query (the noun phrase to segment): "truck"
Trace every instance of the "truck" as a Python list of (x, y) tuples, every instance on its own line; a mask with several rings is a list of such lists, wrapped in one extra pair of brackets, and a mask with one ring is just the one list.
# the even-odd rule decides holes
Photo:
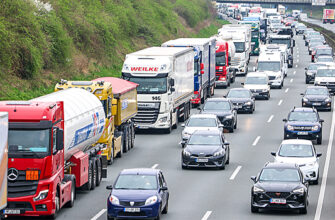
[[(106, 156), (108, 164), (111, 165), (116, 157), (122, 157), (122, 154), (134, 147), (134, 141), (135, 135), (134, 128), (134, 124), (130, 119), (135, 116), (137, 112), (137, 95), (136, 90), (137, 84), (133, 83), (117, 78), (110, 77), (111, 79), (108, 78), (99, 80), (99, 79), (88, 81), (72, 81), (62, 80), (54, 86), (56, 91), (72, 88), (82, 88), (94, 94), (100, 101), (104, 107), (105, 115), (105, 129), (102, 135), (98, 141), (99, 144), (103, 144), (106, 146), (103, 150), (102, 156)], [(119, 106), (123, 104), (117, 100), (125, 93), (120, 94), (120, 89), (123, 89), (128, 96), (130, 104), (125, 103), (123, 108)], [(118, 81), (118, 84), (113, 86), (111, 82)], [(120, 116), (123, 119), (120, 121)]]
[(244, 25), (242, 24), (250, 25), (251, 27), (251, 55), (259, 55), (260, 36), (260, 17), (246, 17), (241, 21), (239, 21), (239, 24)]
[(277, 9), (279, 14), (281, 15), (285, 15), (286, 11), (286, 10), (285, 6), (281, 5), (280, 6), (279, 4)]
[(197, 106), (204, 103), (205, 99), (214, 95), (215, 81), (215, 56), (216, 38), (178, 38), (180, 39), (171, 40), (166, 42), (162, 44), (162, 47), (189, 47), (193, 48), (194, 52), (194, 96), (191, 100), (193, 106)]
[(300, 17), (300, 15), (301, 11), (299, 10), (292, 10), (292, 16), (295, 18), (299, 19)]
[(235, 55), (231, 60), (231, 66), (236, 69), (236, 74), (243, 74), (243, 75), (247, 74), (248, 70), (248, 64), (250, 59), (251, 47), (251, 27), (248, 25), (238, 25), (231, 24), (227, 25), (223, 25), (221, 29), (219, 29), (218, 33), (221, 38), (224, 39), (231, 39), (234, 43), (236, 51), (235, 50)]
[(4, 211), (7, 206), (7, 177), (8, 169), (7, 171), (8, 159), (8, 113), (6, 112), (0, 112), (0, 210), (1, 214), (0, 215), (0, 219), (3, 219), (4, 215)]
[(273, 34), (275, 35), (269, 35), (268, 39), (268, 43), (271, 44), (279, 44), (279, 45), (283, 44), (287, 46), (288, 62), (288, 67), (291, 68), (293, 67), (293, 49), (295, 45), (295, 40), (289, 35), (277, 35)]
[(328, 23), (333, 24), (335, 20), (334, 9), (323, 9), (323, 14), (322, 21), (324, 24)]
[(84, 89), (72, 88), (53, 93), (27, 101), (0, 101), (0, 111), (8, 112), (9, 125), (8, 138), (8, 205), (4, 212), (8, 215), (31, 216), (48, 216), (55, 218), (62, 207), (73, 207), (77, 188), (89, 191), (100, 185), (102, 178), (107, 177), (107, 158), (101, 155), (104, 146), (97, 143), (103, 132), (105, 125), (104, 109), (102, 104), (97, 97)]
[(192, 48), (178, 47), (151, 47), (126, 55), (122, 70), (122, 75), (123, 79), (139, 84), (137, 88), (138, 112), (134, 119), (136, 129), (164, 129), (166, 133), (170, 133), (172, 128), (176, 128), (179, 121), (183, 121), (187, 120), (190, 114), (191, 104), (191, 100), (194, 96), (194, 52)]

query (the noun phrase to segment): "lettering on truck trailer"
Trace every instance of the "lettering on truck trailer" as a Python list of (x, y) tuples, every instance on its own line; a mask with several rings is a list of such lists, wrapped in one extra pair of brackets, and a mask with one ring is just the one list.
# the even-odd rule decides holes
[(72, 140), (70, 145), (69, 148), (70, 149), (95, 136), (98, 134), (100, 134), (103, 130), (105, 122), (105, 118), (103, 117), (99, 121), (99, 114), (97, 111), (96, 113), (92, 115), (93, 123), (90, 124), (86, 126), (75, 131), (75, 135), (73, 140)]
[(122, 99), (122, 110), (126, 109), (128, 106), (128, 99), (124, 99), (123, 101)]
[(158, 72), (159, 70), (159, 68), (157, 67), (131, 67), (131, 71), (134, 72)]

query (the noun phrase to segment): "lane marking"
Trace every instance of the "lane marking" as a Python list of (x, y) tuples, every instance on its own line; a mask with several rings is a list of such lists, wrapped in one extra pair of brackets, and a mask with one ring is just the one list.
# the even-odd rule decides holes
[(293, 74), (294, 76), (296, 73), (296, 71), (294, 71)]
[(233, 173), (230, 178), (230, 180), (234, 180), (238, 173), (242, 167), (243, 166), (238, 166)]
[(297, 59), (297, 62), (299, 62), (299, 59)]
[(283, 100), (282, 99), (278, 102), (278, 106), (280, 106), (282, 104)]
[(299, 54), (297, 54), (297, 58), (299, 58)]
[(207, 211), (204, 216), (203, 216), (201, 220), (207, 220), (211, 214), (213, 212), (211, 211)]
[(290, 82), (291, 84), (293, 81), (293, 79), (291, 79)]
[(96, 220), (107, 211), (107, 209), (103, 209), (92, 218), (90, 219), (92, 220)]
[(322, 178), (322, 183), (320, 189), (316, 211), (315, 215), (314, 220), (320, 220), (322, 209), (324, 199), (325, 191), (326, 191), (327, 177), (330, 164), (331, 154), (334, 136), (335, 122), (335, 107), (333, 107), (332, 123), (331, 124), (330, 135), (327, 149), (327, 153), (324, 168)]
[(256, 146), (261, 137), (262, 136), (257, 136), (252, 145), (252, 146)]
[(268, 120), (267, 123), (270, 123), (274, 117), (274, 115), (271, 115)]
[(296, 69), (298, 67), (297, 63), (296, 65)]
[(155, 164), (150, 168), (155, 169), (159, 166), (159, 164)]
[(289, 88), (286, 88), (285, 92), (286, 94), (289, 90)]

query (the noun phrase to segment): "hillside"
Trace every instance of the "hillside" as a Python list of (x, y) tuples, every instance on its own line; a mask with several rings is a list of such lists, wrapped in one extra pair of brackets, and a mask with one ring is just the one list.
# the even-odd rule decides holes
[(208, 37), (216, 32), (219, 22), (215, 20), (214, 11), (210, 0), (51, 0), (47, 1), (39, 0), (2, 0), (0, 14), (0, 88), (0, 99), (28, 99), (51, 92), (55, 83), (61, 79), (77, 79), (88, 80), (98, 76), (105, 76), (109, 75), (119, 76), (125, 54), (148, 46), (159, 45), (166, 40), (179, 37), (194, 36)]

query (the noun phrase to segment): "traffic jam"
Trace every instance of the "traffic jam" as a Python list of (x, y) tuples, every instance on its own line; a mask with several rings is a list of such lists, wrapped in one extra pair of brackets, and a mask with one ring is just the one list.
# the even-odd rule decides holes
[[(163, 169), (156, 164), (150, 168), (134, 167), (120, 170), (114, 180), (110, 178), (110, 165), (129, 158), (128, 151), (132, 150), (138, 155), (142, 149), (137, 148), (138, 138), (145, 138), (147, 144), (157, 136), (174, 138), (173, 133), (178, 131), (178, 147), (170, 150), (177, 153), (179, 164), (171, 169), (180, 169), (186, 177), (189, 171), (198, 171), (192, 178), (194, 182), (209, 170), (223, 170), (207, 175), (220, 175), (230, 169), (235, 158), (232, 134), (241, 135), (240, 126), (250, 126), (247, 121), (259, 116), (258, 109), (270, 102), (277, 91), (288, 92), (288, 84), (293, 83), (293, 78), (287, 79), (296, 74), (304, 75), (305, 89), (301, 96), (301, 102), (292, 105), (281, 121), (280, 128), (283, 132), (280, 136), (281, 142), (277, 150), (264, 152), (272, 157), (272, 161), (261, 161), (264, 165), (252, 176), (248, 187), (251, 191), (248, 210), (256, 216), (268, 211), (292, 210), (301, 214), (307, 214), (310, 199), (314, 189), (313, 185), (319, 185), (321, 176), (319, 160), (322, 156), (319, 147), (323, 142), (325, 120), (321, 117), (332, 112), (332, 96), (335, 92), (335, 64), (333, 58), (334, 53), (323, 35), (299, 22), (300, 11), (287, 12), (280, 4), (277, 8), (265, 8), (239, 4), (216, 3), (218, 16), (230, 20), (230, 24), (222, 25), (217, 34), (209, 38), (180, 38), (167, 41), (160, 46), (146, 48), (126, 55), (122, 69), (122, 78), (103, 77), (90, 81), (72, 81), (62, 80), (57, 83), (53, 93), (27, 101), (0, 101), (0, 112), (8, 112), (8, 176), (8, 202), (3, 214), (7, 217), (17, 217), (47, 216), (55, 219), (64, 207), (73, 207), (77, 196), (82, 197), (84, 191), (92, 191), (107, 181), (104, 207), (93, 219), (100, 219), (104, 215), (110, 220), (133, 218), (145, 218), (154, 219), (169, 218), (169, 201), (178, 197), (183, 197), (182, 193), (176, 193), (168, 184), (171, 180)], [(294, 59), (298, 43), (305, 46), (298, 48), (308, 54), (309, 63), (303, 63), (304, 72), (297, 69), (298, 60)], [(242, 167), (238, 166), (231, 177), (232, 181)], [(208, 211), (202, 219), (211, 219), (212, 211)], [(262, 137), (258, 136), (252, 145), (256, 146)], [(175, 216), (171, 219), (194, 219)], [(284, 102), (280, 98), (278, 107)], [(273, 120), (272, 114), (267, 123)]]

